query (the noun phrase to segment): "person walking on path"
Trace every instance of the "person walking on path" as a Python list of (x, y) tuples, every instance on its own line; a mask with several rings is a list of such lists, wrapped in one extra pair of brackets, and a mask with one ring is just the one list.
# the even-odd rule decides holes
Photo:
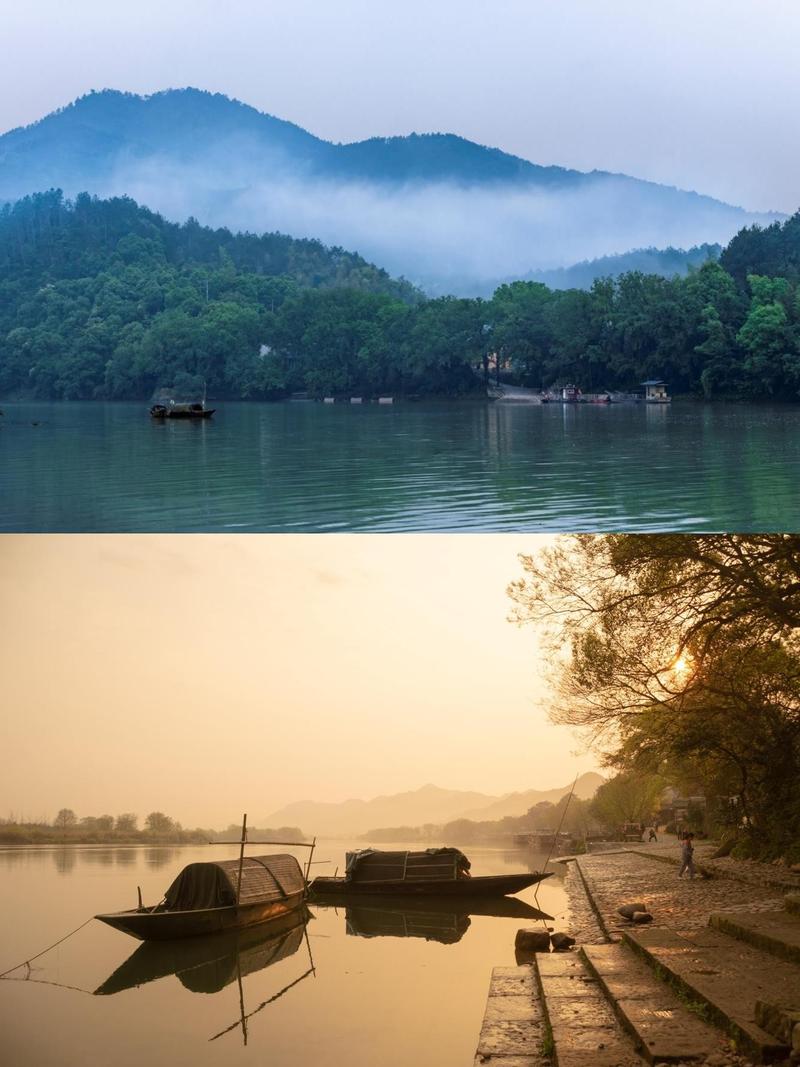
[(655, 828), (653, 825), (649, 829), (648, 843), (657, 842), (658, 840)]
[(693, 843), (694, 834), (689, 832), (684, 834), (681, 846), (681, 866), (678, 875), (679, 879), (683, 875), (684, 871), (688, 871), (690, 879), (693, 879), (695, 875), (695, 870), (693, 862), (693, 851), (694, 853)]

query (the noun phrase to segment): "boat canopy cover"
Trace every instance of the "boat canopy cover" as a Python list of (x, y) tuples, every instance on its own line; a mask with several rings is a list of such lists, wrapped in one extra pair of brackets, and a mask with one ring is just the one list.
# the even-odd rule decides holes
[(346, 880), (351, 881), (365, 882), (396, 881), (453, 880), (468, 877), (470, 862), (460, 850), (449, 846), (418, 851), (384, 851), (365, 849), (346, 853)]
[[(193, 863), (184, 868), (166, 892), (165, 898), (168, 910), (183, 911), (228, 906), (236, 904), (239, 859), (225, 861)], [(302, 871), (296, 858), (287, 854), (243, 858), (240, 903), (245, 904), (284, 900), (291, 895), (303, 892), (305, 884)]]

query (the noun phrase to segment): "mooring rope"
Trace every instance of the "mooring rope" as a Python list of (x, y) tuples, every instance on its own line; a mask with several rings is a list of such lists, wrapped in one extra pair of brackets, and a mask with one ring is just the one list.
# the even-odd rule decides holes
[(19, 964), (1, 973), (0, 974), (0, 979), (2, 979), (16, 970), (27, 965), (30, 970), (30, 963), (53, 949), (77, 933), (90, 922), (95, 918), (91, 916), (78, 927), (38, 953), (30, 957)]

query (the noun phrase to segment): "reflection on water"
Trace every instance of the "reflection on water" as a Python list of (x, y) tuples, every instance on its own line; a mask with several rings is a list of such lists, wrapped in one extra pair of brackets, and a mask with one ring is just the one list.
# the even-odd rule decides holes
[(4, 481), (0, 529), (40, 531), (261, 531), (268, 532), (457, 530), (774, 530), (800, 527), (800, 406), (675, 403), (668, 405), (495, 405), (467, 401), (393, 405), (221, 404), (214, 420), (156, 423), (147, 417), (146, 405), (122, 403), (8, 404), (0, 433)]
[(82, 860), (90, 865), (111, 866), (114, 862), (114, 850), (111, 848), (95, 848), (90, 850), (85, 850), (81, 855)]
[(57, 871), (61, 874), (68, 874), (72, 872), (77, 862), (78, 854), (73, 848), (66, 846), (64, 848), (58, 849), (51, 854)]
[(363, 937), (417, 937), (446, 944), (459, 942), (469, 928), (471, 914), (532, 921), (551, 920), (551, 916), (516, 898), (508, 897), (497, 899), (452, 900), (431, 898), (382, 900), (361, 898), (356, 902), (347, 904), (344, 912), (347, 935)]
[(270, 923), (211, 937), (191, 938), (169, 942), (144, 942), (95, 991), (95, 995), (112, 995), (174, 974), (189, 991), (208, 994), (219, 992), (236, 979), (257, 972), (294, 954), (302, 943), (310, 913), (305, 907)]
[(155, 869), (160, 869), (175, 861), (180, 855), (180, 849), (173, 847), (160, 846), (158, 847), (150, 847), (145, 850), (145, 861), (148, 867)]
[[(514, 964), (514, 937), (520, 925), (568, 925), (560, 866), (551, 878), (518, 897), (490, 900), (361, 899), (344, 907), (311, 905), (272, 923), (229, 934), (170, 943), (133, 945), (130, 938), (94, 922), (0, 985), (0, 1019), (4, 1056), (17, 1067), (80, 1067), (89, 1062), (113, 1062), (116, 1067), (182, 1062), (204, 1067), (252, 1064), (252, 1050), (275, 1067), (311, 1062), (320, 1067), (405, 1067), (410, 1060), (422, 1067), (454, 1067), (472, 1061), (493, 966)], [(189, 863), (210, 858), (205, 848), (115, 848), (103, 847), (0, 850), (0, 893), (7, 906), (0, 911), (0, 971), (37, 953), (94, 914), (133, 905), (138, 883), (146, 899), (161, 893), (164, 881)], [(542, 865), (544, 858), (505, 850), (470, 849), (474, 874), (500, 874)], [(321, 859), (341, 864), (342, 843), (317, 845)]]
[[(213, 1035), (209, 1040), (215, 1040), (240, 1027), (243, 1044), (248, 1044), (248, 1020), (314, 973), (313, 957), (305, 934), (310, 912), (303, 907), (288, 915), (262, 926), (215, 936), (163, 943), (144, 943), (95, 990), (95, 995), (113, 995), (170, 976), (175, 976), (184, 988), (192, 993), (215, 994), (236, 982), (239, 996), (239, 1017), (234, 1023)], [(305, 941), (308, 951), (308, 967), (304, 972), (266, 1000), (247, 1011), (243, 979), (266, 969), (294, 955)]]

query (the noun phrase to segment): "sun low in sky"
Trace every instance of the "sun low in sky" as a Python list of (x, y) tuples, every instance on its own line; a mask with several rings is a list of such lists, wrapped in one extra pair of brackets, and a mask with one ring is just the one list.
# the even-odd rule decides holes
[(3, 684), (1, 813), (28, 819), (51, 818), (60, 807), (74, 808), (78, 815), (163, 810), (187, 825), (225, 825), (246, 809), (254, 819), (294, 800), (337, 801), (412, 790), (426, 784), (493, 793), (560, 786), (597, 763), (567, 730), (548, 723), (543, 669), (534, 629), (511, 626), (505, 586), (522, 573), (516, 554), (535, 551), (547, 540), (533, 536), (231, 536), (6, 536), (0, 548), (0, 574), (4, 621), (0, 668)]

